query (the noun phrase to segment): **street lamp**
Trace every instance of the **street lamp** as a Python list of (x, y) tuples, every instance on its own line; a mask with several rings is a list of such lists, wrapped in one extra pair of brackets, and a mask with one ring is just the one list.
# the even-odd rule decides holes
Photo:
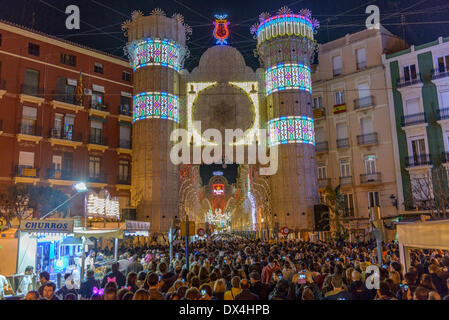
[[(87, 194), (88, 188), (85, 182), (80, 182), (76, 184), (75, 183), (74, 187), (78, 194), (84, 193), (84, 230), (87, 230)], [(85, 253), (86, 247), (86, 239), (84, 235), (82, 238), (82, 258), (81, 265), (80, 282), (84, 281), (85, 262), (86, 256), (86, 251)]]

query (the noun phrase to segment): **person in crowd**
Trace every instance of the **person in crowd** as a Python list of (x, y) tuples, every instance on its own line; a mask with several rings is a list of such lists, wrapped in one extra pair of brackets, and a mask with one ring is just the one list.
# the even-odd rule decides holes
[(17, 290), (17, 293), (26, 296), (28, 292), (32, 289), (33, 273), (34, 268), (32, 267), (34, 266), (27, 266), (24, 273), (24, 276), (21, 281)]
[(262, 270), (262, 282), (265, 283), (269, 284), (272, 278), (272, 276), (275, 270), (278, 270), (278, 268), (276, 264), (275, 263), (274, 258), (273, 256), (269, 256), (268, 261), (268, 265), (265, 266)]
[(197, 287), (193, 287), (189, 289), (188, 289), (185, 294), (185, 300), (200, 300), (201, 298), (201, 294)]
[(131, 258), (132, 260), (132, 262), (127, 266), (126, 271), (127, 274), (133, 272), (137, 274), (142, 271), (143, 271), (143, 266), (139, 260), (137, 254), (136, 254)]
[(247, 301), (250, 300), (259, 300), (259, 296), (258, 296), (250, 291), (250, 282), (246, 279), (244, 279), (240, 281), (240, 285), (241, 291), (238, 295), (235, 296), (234, 300), (243, 300)]
[(64, 284), (62, 288), (56, 291), (55, 295), (59, 297), (62, 300), (64, 300), (65, 296), (70, 293), (72, 293), (76, 296), (78, 296), (78, 292), (75, 288), (73, 279), (71, 277), (72, 275), (68, 273), (67, 272), (64, 276), (65, 283)]
[(218, 279), (215, 283), (213, 292), (213, 296), (215, 300), (224, 300), (224, 296), (226, 291), (227, 286), (226, 285), (226, 281), (223, 279)]
[(224, 295), (224, 300), (234, 300), (237, 295), (241, 293), (240, 282), (240, 277), (236, 276), (235, 275), (232, 279), (232, 286), (231, 290), (226, 291)]
[(46, 283), (50, 281), (50, 274), (48, 272), (44, 271), (42, 272), (40, 272), (39, 277), (40, 282), (40, 286), (38, 290), (39, 294), (41, 297), (43, 296), (43, 292), (44, 286)]
[(73, 293), (67, 293), (69, 294), (65, 295), (63, 300), (78, 300), (77, 295), (76, 295)]
[(133, 300), (150, 300), (150, 293), (147, 291), (143, 289), (138, 289), (134, 295)]
[(147, 275), (147, 277), (146, 282), (149, 289), (148, 290), (150, 297), (151, 300), (164, 300), (164, 295), (160, 292), (159, 287), (159, 276), (155, 273), (151, 273)]
[(260, 278), (260, 274), (256, 271), (254, 271), (250, 273), (250, 284), (251, 282), (250, 290), (253, 294), (257, 295), (260, 299), (265, 301), (268, 300), (268, 296), (270, 292), (270, 287), (268, 284), (261, 282)]
[(137, 285), (137, 273), (133, 272), (129, 272), (131, 273), (128, 273), (126, 282), (125, 286), (127, 289), (128, 290), (133, 292), (134, 293), (141, 288)]
[(104, 300), (117, 300), (117, 296), (118, 288), (117, 284), (114, 282), (111, 282), (107, 283), (104, 289), (103, 301)]
[(90, 270), (95, 268), (95, 253), (94, 251), (90, 251), (88, 256), (87, 256), (85, 260), (86, 270)]
[(88, 270), (86, 274), (87, 276), (85, 281), (81, 283), (81, 285), (79, 291), (80, 296), (85, 299), (90, 299), (93, 293), (95, 286), (98, 290), (101, 286), (100, 285), (100, 281), (95, 279), (94, 272), (93, 270)]
[(328, 300), (348, 300), (349, 296), (347, 290), (346, 291), (343, 284), (343, 280), (340, 274), (337, 273), (332, 276), (331, 282), (333, 290), (330, 291), (325, 294), (325, 299)]
[(40, 300), (40, 297), (38, 292), (36, 291), (28, 291), (24, 299), (25, 300)]
[(352, 281), (348, 288), (348, 295), (350, 300), (368, 300), (372, 299), (372, 295), (368, 290), (365, 285), (366, 284), (361, 281), (361, 274), (357, 271), (353, 271), (351, 277)]
[(101, 287), (104, 288), (107, 284), (111, 282), (115, 282), (116, 283), (118, 288), (120, 288), (124, 286), (126, 282), (126, 279), (122, 272), (119, 271), (120, 267), (119, 263), (117, 262), (116, 262), (112, 264), (112, 271), (106, 274), (103, 278), (101, 283)]
[(41, 287), (43, 287), (42, 292), (43, 292), (41, 301), (42, 300), (60, 300), (55, 294), (56, 289), (56, 285), (53, 283), (48, 281)]

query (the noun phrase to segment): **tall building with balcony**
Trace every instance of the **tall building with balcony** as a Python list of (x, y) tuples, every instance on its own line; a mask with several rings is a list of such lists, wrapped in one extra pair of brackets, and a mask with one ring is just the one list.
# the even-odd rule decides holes
[(393, 141), (397, 158), (395, 162), (395, 170), (398, 182), (400, 212), (405, 213), (428, 213), (434, 211), (441, 194), (444, 198), (448, 191), (447, 175), (446, 171), (449, 163), (449, 37), (441, 37), (434, 41), (418, 46), (414, 46), (396, 53), (383, 55), (382, 59), (385, 66), (390, 107), (390, 118), (393, 131)]
[(397, 198), (396, 178), (393, 166), (394, 162), (392, 136), (389, 120), (388, 98), (385, 81), (385, 71), (381, 58), (382, 54), (401, 50), (404, 46), (404, 41), (398, 38), (382, 27), (381, 29), (366, 30), (351, 34), (320, 46), (318, 61), (312, 72), (313, 94), (313, 108), (315, 123), (317, 162), (317, 171), (320, 197), (324, 201), (326, 187), (331, 186), (334, 190), (339, 184), (344, 197), (345, 207), (343, 215), (351, 230), (362, 233), (368, 227), (369, 207), (380, 206), (383, 217), (397, 215), (397, 210), (392, 201), (393, 196)]
[[(113, 196), (119, 197), (122, 208), (129, 208), (131, 160), (132, 100), (133, 89), (131, 79), (132, 71), (128, 61), (29, 29), (2, 21), (0, 27), (0, 147), (2, 153), (0, 160), (0, 182), (4, 187), (11, 184), (23, 183), (57, 188), (69, 195), (74, 195), (73, 185), (80, 181), (88, 182), (89, 190), (96, 192), (107, 190)], [(77, 198), (72, 209), (71, 215), (83, 215), (84, 208), (82, 199)], [(78, 101), (81, 96), (76, 94), (77, 87), (84, 92), (82, 101)]]

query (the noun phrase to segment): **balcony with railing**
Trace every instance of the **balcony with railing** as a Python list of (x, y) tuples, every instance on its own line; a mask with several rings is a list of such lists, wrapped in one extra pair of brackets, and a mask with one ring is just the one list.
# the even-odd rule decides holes
[(377, 173), (361, 174), (360, 177), (360, 183), (363, 184), (376, 183), (380, 183), (381, 181), (381, 173), (375, 172)]
[(132, 145), (131, 147), (131, 141), (129, 140), (124, 139), (120, 139), (119, 142), (119, 148), (126, 149), (131, 149)]
[(371, 107), (374, 106), (374, 97), (372, 96), (366, 96), (368, 97), (359, 98), (354, 100), (354, 110), (358, 110)]
[(422, 83), (422, 79), (420, 74), (417, 74), (415, 78), (411, 77), (402, 77), (397, 80), (396, 86), (397, 88), (401, 88), (417, 84)]
[(66, 132), (62, 129), (51, 129), (49, 134), (51, 146), (58, 145), (72, 146), (76, 148), (76, 147), (81, 146), (83, 142), (81, 133), (70, 132)]
[(331, 179), (329, 178), (320, 178), (322, 179), (318, 179), (318, 185), (320, 189), (322, 189), (326, 188), (326, 187), (331, 185)]
[(347, 176), (343, 177), (340, 177), (340, 185), (344, 186), (351, 185), (353, 184), (352, 180), (352, 176)]
[(359, 61), (361, 62), (357, 62), (357, 70), (362, 70), (366, 68), (367, 68), (367, 62), (365, 61)]
[(357, 142), (359, 146), (376, 145), (378, 144), (378, 133), (368, 133), (370, 134), (365, 134), (357, 136)]
[(128, 105), (121, 105), (119, 109), (119, 114), (125, 116), (131, 117), (133, 116), (133, 112), (131, 107)]
[(431, 72), (431, 76), (432, 80), (435, 80), (447, 77), (449, 77), (449, 65), (448, 67), (444, 67), (436, 69), (433, 69)]
[(109, 146), (107, 137), (104, 137), (100, 135), (91, 135), (89, 136), (88, 145), (88, 151), (94, 150), (98, 150), (103, 152), (107, 150)]
[(109, 108), (109, 104), (102, 102), (101, 103), (93, 100), (92, 99), (90, 104), (89, 111), (89, 115), (92, 116), (97, 116), (105, 118), (110, 114)]
[(313, 109), (313, 116), (315, 120), (325, 119), (326, 117), (326, 112), (324, 108), (322, 107), (318, 107)]
[(17, 138), (19, 142), (23, 140), (35, 142), (37, 144), (43, 139), (42, 132), (42, 128), (32, 124), (23, 121), (18, 129), (17, 136)]
[(88, 183), (105, 184), (107, 184), (107, 174), (89, 174), (88, 181)]
[(449, 108), (445, 108), (441, 109), (438, 109), (437, 112), (437, 121), (449, 119)]
[(38, 178), (39, 180), (39, 168), (28, 166), (21, 165), (17, 165), (15, 168), (14, 175), (14, 179), (16, 183), (35, 183)]
[(44, 89), (34, 85), (24, 84), (22, 84), (21, 87), (21, 93), (27, 95), (42, 98), (44, 97)]
[(339, 69), (333, 69), (333, 74), (334, 78), (336, 76), (338, 76), (342, 74), (342, 68), (337, 68)]
[(69, 94), (65, 92), (52, 91), (52, 100), (59, 102), (61, 102), (73, 105), (77, 105), (76, 100), (76, 95), (74, 94)]
[(117, 184), (122, 185), (130, 186), (131, 184), (131, 179), (130, 175), (125, 176), (119, 175), (117, 178)]
[(320, 142), (316, 143), (316, 152), (328, 152), (329, 148), (328, 146), (328, 142), (327, 141), (325, 142)]
[(336, 140), (337, 144), (337, 148), (340, 149), (349, 148), (350, 146), (349, 138), (344, 138), (342, 139), (338, 139)]
[(422, 113), (418, 113), (409, 115), (402, 116), (401, 119), (401, 126), (403, 127), (427, 123), (427, 118), (425, 113), (423, 111)]
[(80, 175), (77, 173), (73, 172), (73, 170), (66, 170), (62, 169), (62, 170), (51, 169), (47, 169), (46, 179), (68, 181), (74, 181), (79, 179)]
[(0, 136), (3, 132), (3, 120), (0, 119)]
[(405, 158), (405, 164), (407, 168), (417, 167), (422, 166), (428, 166), (432, 165), (430, 154), (419, 154), (421, 155), (416, 155), (410, 156)]
[(343, 208), (342, 211), (342, 216), (345, 217), (354, 217), (354, 208)]

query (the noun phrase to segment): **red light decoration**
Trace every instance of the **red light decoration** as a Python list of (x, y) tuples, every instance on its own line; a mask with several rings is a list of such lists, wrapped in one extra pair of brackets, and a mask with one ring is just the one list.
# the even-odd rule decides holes
[(229, 36), (229, 29), (228, 27), (230, 23), (229, 23), (227, 19), (228, 15), (215, 15), (216, 21), (215, 19), (214, 25), (215, 27), (214, 32), (214, 36), (216, 40), (217, 38), (217, 45), (227, 45), (227, 39)]
[(223, 196), (225, 191), (224, 190), (224, 184), (214, 184), (213, 187), (213, 195), (222, 196)]

